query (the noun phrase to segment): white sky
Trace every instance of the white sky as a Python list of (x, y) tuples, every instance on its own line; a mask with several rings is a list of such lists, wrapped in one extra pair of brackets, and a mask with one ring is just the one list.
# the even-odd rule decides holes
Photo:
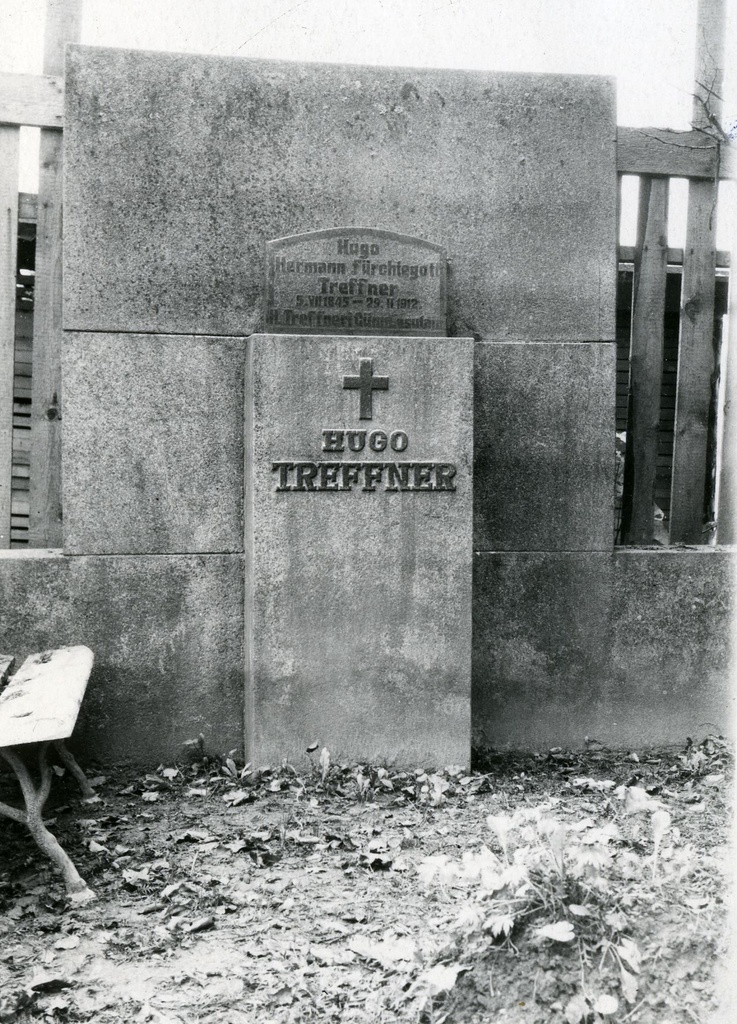
[[(82, 43), (97, 45), (300, 60), (500, 70), (606, 74), (617, 78), (619, 125), (689, 128), (695, 45), (696, 0), (83, 0)], [(0, 70), (40, 74), (46, 0), (0, 0)], [(728, 18), (724, 124), (737, 120), (737, 0), (728, 0)], [(672, 188), (670, 244), (683, 246), (685, 181)], [(27, 131), (21, 170), (20, 190), (36, 191), (37, 175), (32, 133)], [(630, 188), (625, 194), (624, 243), (632, 244), (634, 196)], [(729, 249), (730, 224), (723, 215), (718, 246)]]

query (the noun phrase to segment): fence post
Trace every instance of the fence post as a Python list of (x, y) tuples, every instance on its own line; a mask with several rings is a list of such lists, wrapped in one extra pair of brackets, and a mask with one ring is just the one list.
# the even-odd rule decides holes
[(630, 396), (627, 434), (629, 451), (627, 473), (630, 493), (623, 514), (622, 533), (626, 544), (653, 544), (654, 514), (654, 495), (658, 448), (661, 382), (663, 358), (665, 295), (667, 263), (668, 178), (641, 176), (640, 181), (637, 243), (635, 252), (630, 360)]
[(11, 526), (12, 459), (13, 431), (13, 403), (17, 247), (18, 193), (18, 161), (19, 127), (0, 124), (0, 549), (10, 548)]
[[(62, 306), (62, 207), (63, 133), (55, 129), (42, 129), (41, 133), (34, 314), (29, 538), (32, 547), (62, 547), (61, 470), (61, 429), (62, 407), (61, 382)], [(65, 43), (80, 40), (81, 0), (47, 0), (43, 73), (50, 75), (63, 75)]]
[[(708, 433), (715, 359), (713, 347), (716, 250), (716, 218), (718, 179), (689, 181), (686, 247), (684, 251), (671, 498), (670, 543), (703, 544)], [(724, 60), (725, 0), (699, 0), (693, 111), (693, 128), (718, 136)]]
[[(719, 484), (719, 496), (717, 532), (717, 544), (737, 544), (737, 288), (734, 283), (735, 278), (730, 276), (728, 320), (728, 336), (725, 343), (727, 353), (721, 464)], [(733, 265), (730, 269), (730, 275), (734, 275), (735, 269)], [(737, 239), (733, 252), (737, 255)]]

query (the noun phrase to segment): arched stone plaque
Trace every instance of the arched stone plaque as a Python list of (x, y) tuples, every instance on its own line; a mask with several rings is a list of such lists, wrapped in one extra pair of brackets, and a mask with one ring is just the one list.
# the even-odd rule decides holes
[(266, 243), (265, 329), (268, 333), (361, 335), (446, 336), (446, 257), (443, 247), (422, 239), (374, 228), (346, 227), (315, 231), (271, 240)]

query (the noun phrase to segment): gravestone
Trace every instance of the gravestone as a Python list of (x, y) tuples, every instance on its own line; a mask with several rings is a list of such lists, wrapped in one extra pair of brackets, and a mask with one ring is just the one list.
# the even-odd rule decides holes
[(246, 549), (251, 568), (245, 601), (252, 700), (245, 719), (250, 759), (266, 763), (300, 756), (312, 741), (326, 744), (335, 758), (406, 763), (468, 763), (470, 747), (471, 584), (473, 377), (473, 339), (446, 339), (445, 334), (445, 253), (440, 245), (382, 230), (343, 227), (267, 241), (265, 321), (277, 333), (252, 336), (246, 378), (246, 461), (251, 471), (246, 513)]
[(246, 533), (251, 569), (245, 604), (252, 698), (247, 714), (247, 746), (252, 760), (262, 764), (300, 755), (311, 741), (326, 743), (334, 756), (363, 760), (385, 759), (402, 763), (468, 763), (470, 747), (472, 452), (473, 342), (469, 339), (256, 335), (251, 340), (247, 393), (247, 460), (252, 468)]
[[(614, 433), (614, 334), (616, 195), (614, 83), (593, 77), (296, 64), (72, 46), (67, 50), (65, 127), (64, 454), (65, 548), (70, 553), (133, 563), (144, 555), (163, 568), (191, 555), (205, 574), (224, 561), (229, 584), (219, 600), (248, 654), (227, 676), (244, 675), (246, 757), (261, 762), (298, 756), (311, 741), (326, 744), (337, 757), (467, 764), (470, 755), (471, 519), (474, 515), (478, 566), (494, 553), (603, 551), (612, 526), (611, 444)], [(496, 685), (484, 648), (473, 649), (477, 691)], [(185, 591), (166, 594), (173, 615), (187, 628), (190, 603)], [(241, 739), (234, 713), (232, 747)]]

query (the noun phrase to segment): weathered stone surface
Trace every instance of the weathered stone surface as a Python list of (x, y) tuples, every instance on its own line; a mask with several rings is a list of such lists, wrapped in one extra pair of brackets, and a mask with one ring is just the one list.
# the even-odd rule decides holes
[(243, 555), (32, 557), (11, 552), (0, 558), (0, 645), (23, 659), (30, 653), (64, 645), (86, 644), (94, 653), (95, 662), (71, 744), (83, 756), (109, 764), (120, 760), (149, 765), (181, 756), (181, 744), (203, 732), (208, 751), (221, 752), (242, 746), (243, 670)]
[(730, 735), (734, 733), (733, 643), (732, 632), (737, 554), (729, 551), (619, 550), (614, 553), (478, 554), (474, 569), (473, 719), (476, 742), (500, 749), (543, 749), (556, 745), (583, 748), (586, 736), (614, 748), (681, 743), (714, 732)]
[(63, 440), (64, 549), (70, 553), (211, 552), (243, 550), (243, 373), (246, 343), (243, 339), (179, 336), (67, 334), (64, 341), (63, 368), (64, 423)]
[(475, 346), (474, 493), (474, 549), (479, 550), (611, 550), (613, 542), (615, 395), (616, 354), (613, 344), (518, 344), (482, 343)]
[[(265, 763), (301, 756), (310, 742), (325, 744), (335, 758), (427, 764), (467, 763), (470, 757), (472, 340), (263, 336), (252, 337), (248, 424), (253, 471), (247, 548), (252, 564), (247, 615), (250, 675), (246, 729), (249, 760)], [(350, 490), (333, 488), (332, 472), (326, 472), (325, 490), (280, 490), (280, 470), (273, 463), (369, 464), (407, 462), (433, 464), (427, 483), (444, 480), (437, 464), (455, 464), (454, 489), (386, 490), (387, 469), (371, 491), (364, 468)], [(388, 378), (386, 387), (372, 391), (372, 419), (359, 419), (360, 391), (349, 386), (363, 360), (371, 360), (374, 378)], [(339, 430), (383, 431), (391, 440), (383, 450), (340, 451)], [(284, 470), (286, 486), (297, 484), (297, 470)], [(404, 431), (406, 442), (393, 432)]]
[(422, 69), (318, 65), (71, 47), (66, 71), (65, 156), (65, 326), (69, 329), (245, 335), (262, 327), (261, 297), (266, 239), (338, 226), (372, 226), (421, 237), (445, 247), (449, 255), (448, 320), (450, 335), (523, 340), (592, 340), (614, 338), (616, 168), (614, 85), (610, 79), (580, 76), (525, 75)]

